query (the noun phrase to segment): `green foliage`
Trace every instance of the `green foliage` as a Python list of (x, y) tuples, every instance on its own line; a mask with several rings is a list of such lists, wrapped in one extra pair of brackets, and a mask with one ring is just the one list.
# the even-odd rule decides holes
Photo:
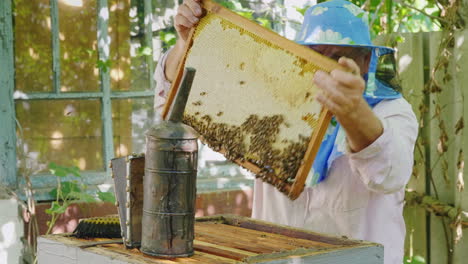
[(302, 15), (303, 15), (304, 17), (305, 13), (309, 7), (312, 7), (308, 5), (304, 6), (303, 8), (295, 6), (297, 7), (295, 7), (296, 11), (297, 11)]
[(107, 72), (111, 66), (111, 60), (105, 60), (107, 61), (99, 60), (98, 60), (96, 64), (96, 67), (102, 71), (103, 72)]
[[(386, 1), (374, 0), (369, 1), (363, 0), (348, 0), (351, 2), (369, 12), (369, 23), (371, 31), (371, 35), (374, 37), (381, 34), (385, 34), (397, 32), (400, 33), (413, 32), (417, 32), (421, 31), (425, 32), (432, 31), (437, 31), (442, 29), (440, 21), (442, 12), (442, 5), (437, 5), (435, 0), (419, 0), (415, 1), (405, 0), (394, 1), (384, 0)], [(302, 7), (304, 8), (295, 7), (298, 12), (304, 15), (309, 6)], [(321, 2), (325, 1), (317, 1)]]
[(140, 57), (143, 56), (151, 56), (152, 54), (152, 50), (151, 48), (146, 46), (141, 46), (143, 47), (139, 47), (136, 51), (136, 56)]
[(49, 169), (52, 174), (58, 177), (64, 177), (70, 174), (74, 175), (76, 177), (81, 177), (80, 173), (79, 172), (79, 168), (75, 166), (71, 167), (66, 167), (60, 166), (56, 164), (53, 162), (52, 161), (49, 165)]
[[(95, 197), (87, 192), (87, 185), (82, 183), (79, 168), (75, 167), (76, 166), (70, 167), (61, 166), (51, 162), (49, 165), (49, 170), (57, 179), (57, 187), (53, 189), (49, 192), (51, 196), (55, 198), (50, 207), (45, 212), (51, 216), (51, 220), (47, 222), (48, 227), (47, 234), (49, 234), (59, 217), (64, 213), (71, 203), (89, 203), (97, 201)], [(109, 192), (100, 192), (96, 192), (100, 201), (115, 203), (115, 198), (113, 193)]]
[(282, 23), (282, 20), (276, 20), (272, 18), (271, 14), (271, 10), (267, 10), (260, 12), (256, 11), (252, 9), (241, 1), (237, 0), (214, 0), (221, 5), (248, 19), (256, 22), (266, 28), (272, 29), (272, 23)]
[[(397, 32), (400, 33), (426, 31), (436, 31), (441, 29), (440, 17), (442, 13), (441, 5), (437, 5), (435, 0), (420, 0), (416, 1), (404, 0), (395, 1), (365, 0), (351, 0), (349, 1), (361, 7), (365, 10), (369, 12), (369, 23), (372, 37), (382, 34)], [(268, 10), (260, 12), (252, 9), (246, 5), (246, 1), (234, 0), (230, 1), (226, 0), (216, 0), (223, 6), (247, 18), (255, 21), (266, 28), (272, 29), (272, 25), (284, 23), (288, 19), (282, 18), (276, 18), (272, 14), (272, 10)], [(304, 16), (306, 10), (311, 6), (307, 5), (302, 7), (296, 5), (295, 10)], [(401, 37), (396, 42), (402, 41)]]
[(159, 37), (162, 42), (163, 45), (163, 49), (167, 49), (172, 46), (175, 45), (177, 33), (176, 34), (175, 28), (172, 28), (160, 31), (159, 32)]
[(46, 213), (51, 215), (56, 214), (63, 214), (66, 210), (67, 209), (58, 203), (59, 202), (53, 201), (50, 208), (45, 210)]
[(227, 0), (222, 0), (218, 1), (214, 0), (223, 6), (229, 9), (234, 10), (242, 10), (243, 8), (241, 3), (239, 2), (241, 1), (235, 0), (231, 1)]
[(100, 191), (97, 193), (100, 200), (104, 202), (116, 203), (116, 199), (113, 193), (107, 192), (100, 192)]
[(252, 20), (253, 18), (253, 13), (255, 12), (251, 11), (237, 11), (236, 13), (248, 19)]
[(411, 258), (407, 257), (404, 258), (404, 264), (425, 264), (426, 262), (424, 258), (422, 256), (416, 255)]
[(271, 23), (269, 19), (265, 18), (257, 18), (256, 20), (258, 21), (260, 25), (269, 29), (272, 29)]
[(405, 40), (406, 39), (402, 36), (396, 36), (395, 39), (396, 42), (399, 43), (403, 43)]
[(371, 14), (369, 17), (369, 21), (373, 37), (375, 35), (397, 32), (403, 33), (407, 32), (432, 31), (436, 31), (441, 29), (439, 20), (441, 12), (439, 5), (436, 5), (434, 0), (424, 0), (412, 1), (408, 0), (390, 1), (377, 1), (373, 0), (368, 2), (360, 0), (350, 0), (350, 2), (362, 7)]

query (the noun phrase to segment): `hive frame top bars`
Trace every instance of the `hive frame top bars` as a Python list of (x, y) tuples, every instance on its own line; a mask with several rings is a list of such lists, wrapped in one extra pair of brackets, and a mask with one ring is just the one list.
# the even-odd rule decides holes
[[(213, 14), (234, 25), (266, 41), (307, 63), (312, 64), (315, 68), (328, 72), (334, 69), (341, 68), (336, 62), (315, 52), (308, 48), (298, 44), (283, 37), (209, 0), (203, 0), (202, 4), (205, 14)], [(288, 195), (289, 199), (296, 199), (303, 190), (307, 177), (326, 131), (331, 118), (331, 113), (326, 109), (321, 109), (317, 118), (313, 121), (315, 125), (308, 141), (305, 152), (296, 173), (293, 181), (287, 182), (278, 177), (274, 171), (268, 171), (248, 159), (236, 157), (234, 158), (228, 158), (243, 167), (251, 171), (257, 175), (262, 174), (263, 180), (274, 185), (281, 191)], [(193, 28), (186, 44), (184, 56), (179, 65), (176, 77), (173, 82), (163, 110), (163, 118), (166, 119), (177, 92), (177, 89), (181, 81), (186, 62), (195, 39), (197, 28)], [(222, 147), (214, 150), (222, 153), (226, 156), (226, 149)], [(203, 133), (202, 134), (201, 141), (206, 142)], [(199, 25), (201, 24), (204, 18), (202, 18)], [(317, 66), (315, 62), (321, 63)]]

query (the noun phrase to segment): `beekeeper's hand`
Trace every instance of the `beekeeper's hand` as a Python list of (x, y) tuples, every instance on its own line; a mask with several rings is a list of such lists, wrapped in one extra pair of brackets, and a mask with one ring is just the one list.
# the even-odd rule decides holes
[(191, 28), (195, 26), (199, 21), (199, 20), (202, 15), (202, 10), (200, 0), (184, 0), (182, 4), (178, 8), (177, 13), (174, 19), (174, 25), (179, 37), (180, 42), (185, 42), (187, 39)]
[(363, 97), (363, 93), (365, 88), (365, 82), (360, 72), (360, 66), (353, 60), (342, 56), (337, 63), (350, 71), (346, 71), (337, 69), (328, 73), (321, 71), (317, 71), (314, 77), (314, 81), (321, 91), (316, 98), (323, 106), (333, 113), (337, 120), (344, 129), (346, 133), (348, 144), (352, 151), (357, 152), (372, 144), (383, 132), (383, 126), (380, 120), (374, 113)]
[(165, 74), (168, 81), (172, 82), (176, 76), (177, 68), (179, 63), (182, 58), (184, 52), (184, 48), (189, 35), (191, 29), (196, 25), (203, 14), (201, 6), (201, 0), (184, 0), (182, 4), (178, 8), (177, 13), (174, 19), (174, 26), (178, 34), (178, 38), (176, 43), (173, 49), (169, 53), (166, 61), (165, 70)]

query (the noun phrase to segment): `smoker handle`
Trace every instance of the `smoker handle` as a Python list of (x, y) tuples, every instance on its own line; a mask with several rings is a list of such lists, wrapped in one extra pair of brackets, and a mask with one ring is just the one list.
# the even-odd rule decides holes
[(178, 88), (177, 93), (169, 111), (168, 120), (172, 122), (181, 122), (183, 117), (184, 112), (194, 78), (196, 70), (191, 67), (185, 67), (184, 72), (180, 86)]

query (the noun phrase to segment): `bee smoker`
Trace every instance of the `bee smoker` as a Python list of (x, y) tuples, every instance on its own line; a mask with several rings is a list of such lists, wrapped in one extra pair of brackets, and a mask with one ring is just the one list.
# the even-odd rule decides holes
[(146, 134), (146, 150), (145, 173), (143, 182), (144, 188), (142, 227), (141, 251), (146, 254), (154, 256), (171, 258), (180, 257), (187, 257), (193, 255), (194, 223), (194, 215), (196, 191), (197, 159), (198, 155), (197, 134), (192, 128), (182, 123), (182, 118), (196, 70), (192, 68), (186, 68), (179, 88), (170, 112), (166, 121), (162, 121), (151, 128)]

